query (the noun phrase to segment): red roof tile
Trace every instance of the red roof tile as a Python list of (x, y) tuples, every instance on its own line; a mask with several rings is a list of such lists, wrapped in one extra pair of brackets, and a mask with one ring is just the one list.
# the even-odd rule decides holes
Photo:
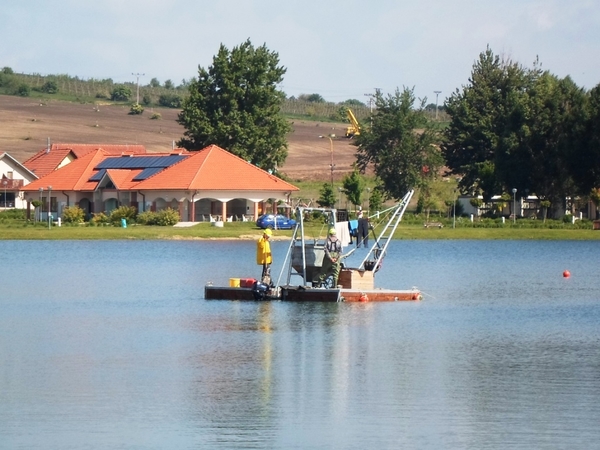
[(135, 189), (144, 190), (249, 190), (298, 191), (298, 188), (280, 179), (215, 145), (211, 145), (197, 152), (190, 152), (190, 156), (184, 160), (139, 183)]
[(71, 159), (75, 159), (77, 157), (68, 149), (61, 149), (49, 152), (41, 151), (24, 162), (22, 165), (34, 173), (40, 178), (57, 169), (66, 158), (72, 153)]
[(114, 156), (107, 153), (103, 150), (95, 150), (97, 151), (91, 152), (67, 165), (46, 175), (42, 178), (34, 181), (23, 188), (23, 191), (37, 191), (40, 187), (46, 189), (50, 185), (54, 190), (75, 191), (93, 191), (96, 187), (98, 183), (95, 181), (90, 182), (89, 178), (96, 172), (95, 167), (108, 156)]
[[(257, 191), (298, 191), (298, 188), (272, 175), (215, 145), (196, 152), (176, 152), (186, 155), (185, 159), (142, 181), (132, 181), (142, 169), (108, 169), (106, 173), (118, 190), (240, 190)], [(40, 187), (46, 189), (51, 185), (53, 190), (70, 191), (94, 191), (97, 187), (99, 181), (89, 181), (92, 176), (98, 172), (96, 168), (105, 158), (115, 156), (103, 149), (92, 151), (57, 170), (52, 171), (42, 178), (24, 186), (23, 191), (38, 191)], [(138, 154), (131, 156), (133, 158), (147, 156)], [(163, 153), (152, 153), (152, 156), (161, 156)], [(172, 155), (172, 151), (163, 155)]]
[(51, 145), (50, 153), (57, 150), (69, 149), (79, 158), (95, 150), (101, 149), (110, 154), (143, 154), (147, 153), (145, 146), (136, 144), (131, 145), (129, 144), (79, 144), (57, 143)]
[(113, 145), (99, 144), (73, 144), (57, 143), (51, 145), (49, 150), (46, 148), (41, 150), (23, 163), (25, 167), (34, 173), (40, 178), (59, 168), (62, 162), (71, 154), (73, 159), (80, 158), (93, 151), (101, 149), (108, 153), (113, 155), (126, 154), (146, 154), (147, 152), (143, 145), (139, 145), (117, 144)]

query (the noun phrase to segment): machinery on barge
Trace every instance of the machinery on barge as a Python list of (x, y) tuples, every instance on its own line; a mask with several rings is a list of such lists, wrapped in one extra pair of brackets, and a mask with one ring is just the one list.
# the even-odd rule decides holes
[[(296, 225), (285, 257), (285, 261), (278, 278), (275, 283), (263, 280), (243, 279), (230, 279), (230, 286), (218, 287), (209, 283), (205, 287), (205, 299), (302, 301), (343, 302), (422, 300), (422, 294), (416, 288), (405, 290), (376, 288), (374, 283), (375, 275), (380, 268), (392, 238), (415, 191), (410, 190), (398, 204), (380, 213), (386, 217), (385, 224), (364, 258), (356, 267), (347, 266), (345, 260), (354, 250), (342, 255), (338, 264), (341, 264), (337, 280), (332, 275), (317, 283), (325, 255), (325, 239), (307, 239), (305, 229), (305, 218), (316, 213), (325, 216), (327, 226), (343, 230), (349, 224), (345, 221), (339, 221), (337, 209), (301, 207), (296, 208)], [(375, 233), (374, 228), (370, 230)]]

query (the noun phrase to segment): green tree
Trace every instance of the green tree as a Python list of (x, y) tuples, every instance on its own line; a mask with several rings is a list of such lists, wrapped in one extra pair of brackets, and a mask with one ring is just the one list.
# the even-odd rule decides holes
[(130, 110), (128, 114), (131, 115), (139, 115), (143, 113), (144, 111), (144, 107), (137, 103), (133, 103), (135, 104), (132, 104)]
[(483, 200), (477, 197), (474, 197), (470, 199), (469, 202), (477, 211), (477, 215), (479, 215), (480, 209), (483, 205)]
[(556, 202), (568, 195), (586, 195), (591, 187), (580, 188), (573, 183), (572, 171), (578, 169), (581, 163), (589, 167), (588, 157), (577, 161), (576, 154), (581, 145), (581, 135), (585, 120), (585, 110), (586, 96), (583, 90), (577, 87), (570, 78), (560, 79), (548, 72), (532, 71), (530, 84), (525, 95), (522, 96), (521, 107), (515, 110), (511, 118), (514, 125), (503, 134), (496, 159), (499, 179), (507, 191), (514, 186), (522, 193), (527, 189), (542, 197)]
[(357, 146), (357, 166), (363, 173), (370, 164), (381, 183), (380, 187), (386, 196), (399, 200), (411, 189), (426, 189), (444, 163), (437, 143), (439, 138), (431, 123), (427, 121), (423, 108), (424, 102), (415, 110), (414, 89), (405, 88), (401, 93), (397, 88), (394, 94), (386, 97), (378, 90), (375, 95), (376, 108), (372, 120), (372, 126), (356, 136), (353, 145)]
[(158, 101), (159, 105), (171, 108), (180, 108), (182, 104), (182, 100), (180, 96), (176, 94), (172, 93), (168, 93), (166, 94), (161, 94)]
[(344, 177), (342, 182), (344, 190), (344, 192), (347, 197), (349, 202), (356, 207), (356, 206), (361, 205), (361, 201), (362, 193), (366, 185), (365, 179), (359, 174), (358, 170), (355, 169), (352, 173)]
[(57, 84), (54, 80), (50, 80), (46, 82), (45, 82), (41, 89), (43, 93), (44, 92), (50, 94), (54, 94), (58, 93), (59, 89)]
[[(474, 64), (469, 83), (460, 90), (455, 91), (446, 102), (446, 111), (452, 120), (444, 133), (443, 151), (447, 165), (453, 174), (462, 176), (459, 186), (464, 193), (473, 190), (482, 194), (487, 201), (502, 189), (496, 166), (496, 158), (502, 137), (518, 117), (515, 112), (522, 103), (518, 103), (521, 95), (526, 89), (527, 75), (518, 64), (503, 60), (488, 48)], [(523, 167), (519, 167), (519, 173), (514, 176), (520, 178)]]
[(298, 98), (298, 100), (303, 101), (314, 103), (325, 103), (325, 99), (319, 94), (315, 93), (311, 94), (300, 94)]
[(593, 176), (587, 177), (595, 169), (600, 175), (600, 158), (595, 159), (584, 143), (590, 140), (583, 138), (587, 114), (587, 98), (585, 92), (576, 86), (570, 78), (561, 79), (540, 68), (538, 60), (531, 69), (525, 68), (509, 60), (503, 60), (488, 48), (474, 65), (469, 84), (454, 93), (446, 103), (446, 110), (452, 120), (445, 132), (443, 149), (447, 165), (454, 174), (463, 176), (459, 185), (462, 192), (481, 193), (486, 201), (499, 192), (508, 192), (515, 188), (521, 193), (529, 191), (558, 204), (560, 199), (570, 195), (586, 195), (593, 186)]
[(178, 117), (178, 121), (186, 130), (178, 145), (191, 150), (197, 150), (211, 144), (215, 144), (266, 170), (274, 170), (285, 161), (287, 154), (287, 134), (291, 129), (289, 122), (279, 113), (285, 97), (284, 93), (278, 90), (277, 86), (283, 79), (286, 69), (279, 65), (279, 57), (277, 53), (269, 51), (265, 45), (255, 48), (248, 40), (230, 51), (223, 44), (213, 59), (213, 65), (207, 69), (199, 67), (198, 78), (190, 81), (189, 96), (183, 101), (182, 110)]
[(156, 78), (152, 78), (149, 83), (149, 86), (152, 88), (159, 88), (161, 86), (159, 80)]
[(552, 204), (551, 201), (547, 200), (542, 200), (541, 202), (540, 200), (540, 205), (542, 208), (543, 223), (545, 223), (547, 215), (547, 212), (551, 205)]
[(348, 99), (341, 103), (341, 105), (349, 107), (365, 107), (365, 104), (362, 102), (356, 99)]
[(175, 87), (174, 82), (173, 84), (172, 80), (168, 79), (169, 80), (166, 80), (164, 84), (164, 88), (169, 90), (173, 90)]
[(123, 85), (119, 85), (114, 88), (113, 89), (111, 93), (111, 100), (116, 101), (128, 101), (131, 97), (132, 93), (130, 88)]
[(378, 187), (374, 187), (376, 188), (372, 189), (371, 194), (369, 200), (369, 211), (374, 212), (374, 211), (378, 211), (382, 209), (383, 201), (383, 197), (381, 193), (381, 191)]
[(583, 120), (579, 122), (584, 124), (581, 131), (579, 140), (571, 147), (572, 151), (570, 155), (571, 172), (577, 184), (582, 192), (589, 191), (600, 186), (600, 84), (599, 84), (591, 90), (586, 97), (585, 111)]
[(188, 86), (189, 87), (191, 80), (187, 80), (184, 78), (183, 80), (182, 78), (181, 84), (176, 87), (177, 90), (187, 90)]
[(439, 210), (440, 206), (440, 201), (437, 197), (433, 196), (428, 196), (424, 197), (420, 197), (419, 200), (423, 199), (421, 203), (422, 207), (426, 212), (426, 217), (425, 221), (429, 223), (429, 220), (430, 214), (432, 210)]
[(16, 94), (23, 97), (28, 97), (30, 94), (30, 89), (29, 85), (22, 83), (24, 84), (20, 84), (17, 88)]
[(317, 200), (317, 204), (321, 207), (334, 207), (336, 201), (335, 194), (332, 187), (330, 183), (324, 183), (322, 187), (319, 192), (321, 196)]

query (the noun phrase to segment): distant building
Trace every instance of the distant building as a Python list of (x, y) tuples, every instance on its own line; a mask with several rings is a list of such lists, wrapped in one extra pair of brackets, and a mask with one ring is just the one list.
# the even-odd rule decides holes
[[(291, 194), (299, 189), (217, 146), (212, 145), (191, 153), (183, 149), (175, 149), (168, 153), (124, 153), (116, 155), (100, 147), (78, 158), (73, 149), (66, 150), (61, 161), (56, 160), (57, 168), (23, 187), (24, 198), (29, 205), (34, 199), (42, 202), (40, 220), (46, 220), (49, 213), (54, 217), (60, 217), (64, 208), (70, 206), (80, 206), (89, 216), (102, 212), (109, 213), (120, 206), (133, 206), (140, 212), (172, 208), (179, 212), (180, 220), (193, 222), (215, 220), (223, 221), (254, 220), (267, 209), (265, 202), (270, 199), (288, 201)], [(47, 170), (47, 165), (40, 164), (38, 170)], [(30, 158), (29, 164), (37, 160)]]
[(38, 178), (35, 174), (28, 169), (7, 153), (0, 153), (0, 210), (14, 208), (22, 209), (27, 207), (27, 203), (24, 199), (22, 192), (24, 186)]

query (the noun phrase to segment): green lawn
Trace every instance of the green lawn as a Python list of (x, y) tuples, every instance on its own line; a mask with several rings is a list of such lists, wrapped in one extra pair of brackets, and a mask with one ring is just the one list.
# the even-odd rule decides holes
[[(54, 226), (50, 229), (43, 225), (32, 226), (17, 222), (1, 221), (0, 226), (0, 239), (7, 240), (104, 240), (127, 239), (147, 240), (154, 239), (230, 239), (259, 237), (262, 232), (251, 222), (239, 222), (225, 223), (223, 228), (214, 227), (208, 222), (185, 228), (131, 225), (126, 228), (107, 226), (96, 227), (82, 226)], [(465, 239), (494, 240), (502, 239), (541, 240), (600, 240), (600, 232), (588, 229), (519, 228), (517, 220), (517, 227), (493, 228), (471, 228), (463, 227), (454, 229), (450, 227), (426, 229), (416, 224), (401, 223), (393, 237), (399, 239)], [(307, 225), (306, 233), (308, 238), (323, 237), (327, 228), (319, 224)], [(275, 237), (290, 237), (292, 233), (290, 230), (275, 230)]]

